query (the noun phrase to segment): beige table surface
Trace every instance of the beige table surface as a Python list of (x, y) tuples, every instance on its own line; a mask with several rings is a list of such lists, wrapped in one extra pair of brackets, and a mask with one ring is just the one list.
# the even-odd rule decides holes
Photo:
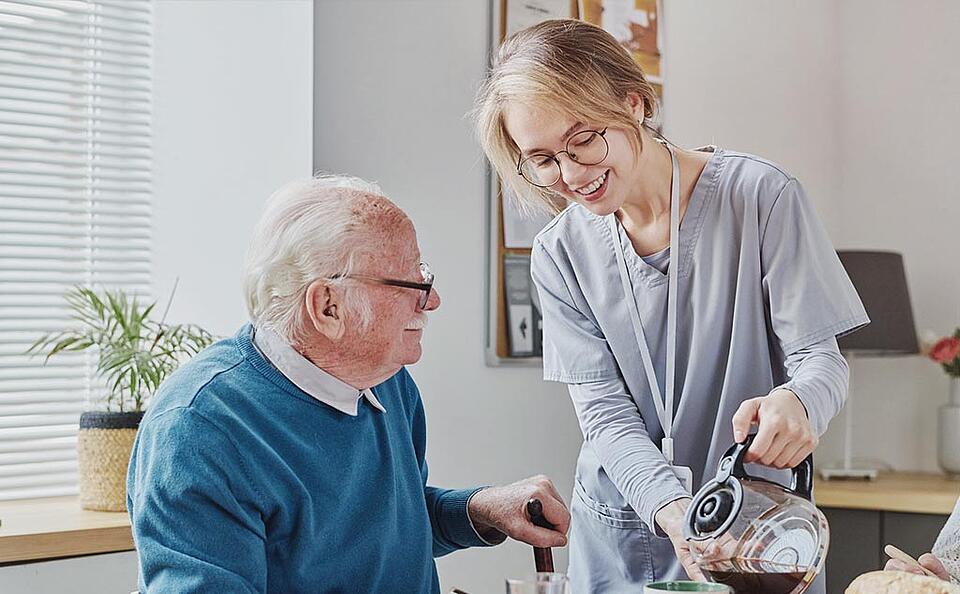
[(0, 502), (0, 563), (6, 563), (67, 557), (82, 555), (134, 550), (129, 518), (125, 512), (96, 512), (81, 509), (76, 496), (19, 500)]
[[(75, 496), (0, 502), (0, 563), (61, 558), (82, 555), (134, 550), (129, 520), (125, 512), (98, 512), (82, 510)], [(875, 481), (827, 481), (817, 478), (815, 482), (815, 497), (819, 507), (935, 514), (947, 515), (951, 513), (960, 494), (960, 481), (952, 480), (940, 474), (908, 472), (882, 472)]]
[(912, 472), (881, 472), (875, 481), (855, 480), (824, 480), (819, 477), (815, 479), (814, 496), (819, 507), (950, 515), (960, 495), (960, 481), (954, 480), (940, 474)]

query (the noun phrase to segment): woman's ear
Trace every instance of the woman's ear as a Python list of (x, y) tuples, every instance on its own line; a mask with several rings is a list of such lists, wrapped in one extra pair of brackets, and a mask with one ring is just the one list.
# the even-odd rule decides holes
[(330, 340), (339, 340), (345, 332), (344, 310), (342, 300), (342, 292), (335, 287), (328, 285), (325, 280), (320, 279), (312, 282), (307, 288), (304, 306), (308, 317), (315, 330)]
[(634, 116), (638, 121), (641, 126), (645, 118), (645, 102), (642, 96), (635, 92), (628, 92), (625, 100), (627, 108), (632, 112)]

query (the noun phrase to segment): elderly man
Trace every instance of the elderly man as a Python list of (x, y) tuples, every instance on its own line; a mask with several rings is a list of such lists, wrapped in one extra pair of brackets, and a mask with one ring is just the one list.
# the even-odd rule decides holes
[[(452, 490), (427, 486), (425, 415), (416, 385), (404, 367), (419, 360), (426, 313), (440, 306), (432, 275), (421, 260), (412, 222), (374, 186), (354, 178), (326, 177), (288, 185), (272, 196), (257, 230), (246, 261), (245, 290), (252, 323), (184, 364), (159, 390), (139, 430), (128, 475), (128, 504), (141, 566), (140, 591), (163, 593), (439, 592), (434, 558), (462, 548), (499, 543), (507, 536), (538, 546), (563, 546), (570, 516), (551, 482), (540, 476), (506, 486)], [(538, 527), (525, 516), (524, 503), (532, 497), (542, 501), (546, 518), (557, 526), (556, 532)]]

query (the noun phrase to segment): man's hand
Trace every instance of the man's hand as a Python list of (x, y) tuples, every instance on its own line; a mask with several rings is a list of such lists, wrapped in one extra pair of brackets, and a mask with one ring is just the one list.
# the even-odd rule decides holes
[(796, 467), (815, 449), (818, 443), (818, 438), (807, 416), (806, 409), (794, 392), (786, 389), (776, 389), (768, 395), (744, 401), (737, 410), (733, 418), (734, 437), (737, 443), (742, 443), (748, 434), (752, 424), (758, 424), (758, 430), (752, 444), (744, 456), (744, 462), (756, 462), (774, 468), (784, 469)]
[[(508, 485), (486, 488), (473, 495), (468, 504), (468, 513), (476, 529), (481, 535), (492, 529), (504, 534), (516, 540), (538, 547), (561, 547), (567, 544), (566, 534), (570, 524), (570, 513), (550, 479), (540, 474)], [(544, 518), (555, 526), (556, 530), (541, 528), (533, 524), (526, 512), (526, 502), (533, 498), (541, 500)]]
[[(925, 553), (917, 560), (921, 565), (935, 574), (941, 579), (946, 581), (950, 581), (950, 576), (941, 562), (936, 556), (931, 553)], [(894, 559), (889, 559), (883, 569), (888, 570), (902, 571), (921, 575), (926, 575), (920, 568), (913, 565), (909, 565), (901, 561)]]
[(689, 548), (689, 544), (683, 536), (682, 527), (686, 512), (692, 500), (688, 498), (680, 498), (662, 507), (655, 513), (655, 522), (670, 539), (677, 556), (689, 578), (696, 581), (705, 582), (706, 579), (695, 562)]

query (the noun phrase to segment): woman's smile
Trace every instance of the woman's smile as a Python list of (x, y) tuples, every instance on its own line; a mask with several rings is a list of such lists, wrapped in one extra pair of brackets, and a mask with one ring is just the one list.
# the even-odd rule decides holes
[(605, 170), (600, 176), (588, 184), (575, 190), (575, 193), (586, 202), (595, 202), (602, 198), (608, 185), (609, 175), (609, 170)]

